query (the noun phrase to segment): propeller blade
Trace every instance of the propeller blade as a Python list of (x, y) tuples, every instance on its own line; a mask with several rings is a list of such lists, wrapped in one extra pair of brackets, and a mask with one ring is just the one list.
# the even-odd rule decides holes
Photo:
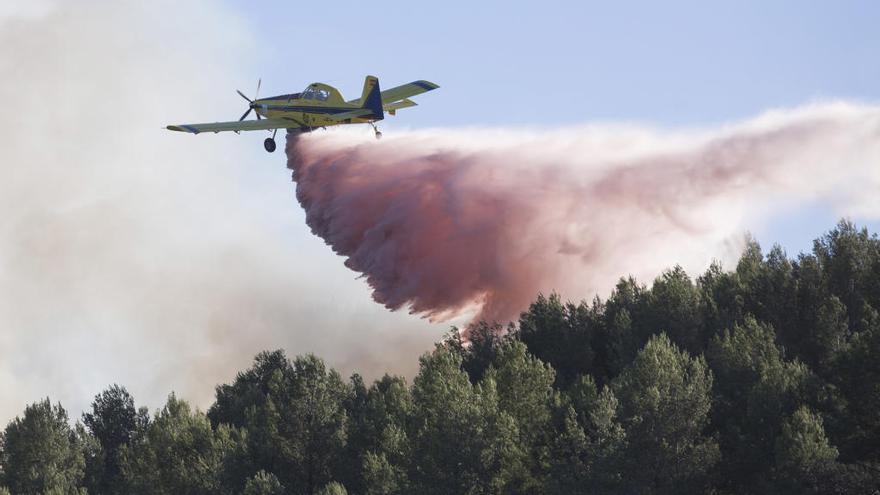
[(259, 113), (255, 113), (256, 117), (257, 115), (257, 120), (262, 120), (262, 118)]
[(255, 100), (259, 98), (258, 97), (261, 85), (261, 79), (262, 78), (258, 79), (258, 83), (254, 98)]
[(252, 103), (253, 101), (242, 93), (240, 90), (236, 90), (237, 93), (242, 97), (247, 100), (247, 101)]
[(249, 114), (251, 112), (252, 108), (248, 108), (248, 110), (243, 114), (239, 120), (239, 121), (243, 121)]

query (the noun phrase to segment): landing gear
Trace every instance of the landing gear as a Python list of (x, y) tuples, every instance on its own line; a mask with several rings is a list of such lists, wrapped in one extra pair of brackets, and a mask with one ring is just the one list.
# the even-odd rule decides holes
[(264, 142), (264, 147), (266, 151), (270, 153), (274, 152), (276, 148), (276, 144), (274, 139), (276, 135), (277, 131), (277, 129), (275, 129), (272, 134), (272, 138), (267, 138)]
[(381, 139), (382, 135), (382, 133), (380, 132), (375, 124), (375, 123), (370, 122), (372, 123), (370, 123), (373, 128), (375, 133), (375, 137), (377, 140)]

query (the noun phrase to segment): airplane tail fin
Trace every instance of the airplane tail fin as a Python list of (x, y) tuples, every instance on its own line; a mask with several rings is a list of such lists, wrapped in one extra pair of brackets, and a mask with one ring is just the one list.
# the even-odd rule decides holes
[(384, 117), (383, 105), (378, 78), (374, 76), (367, 76), (364, 85), (362, 95), (360, 100), (362, 108), (369, 109), (372, 113), (371, 117), (381, 121)]

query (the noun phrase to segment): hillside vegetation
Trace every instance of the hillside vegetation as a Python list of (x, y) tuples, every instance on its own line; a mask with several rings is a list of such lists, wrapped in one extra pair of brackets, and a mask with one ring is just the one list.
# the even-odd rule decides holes
[(731, 272), (715, 264), (694, 281), (679, 266), (666, 271), (648, 287), (630, 278), (622, 279), (608, 298), (569, 304), (555, 295), (539, 296), (509, 329), (485, 322), (470, 328), (466, 344), (455, 331), (419, 360), (420, 370), (412, 381), (390, 375), (368, 384), (357, 374), (346, 380), (312, 354), (289, 359), (282, 351), (264, 352), (230, 384), (217, 386), (215, 403), (203, 413), (171, 393), (164, 407), (150, 415), (123, 387), (113, 385), (96, 397), (90, 410), (73, 424), (62, 406), (47, 399), (33, 404), (7, 425), (0, 439), (0, 484), (11, 493), (204, 494), (434, 494), (547, 493), (655, 494), (700, 493), (726, 494), (877, 493), (880, 481), (880, 239), (844, 221), (815, 242), (812, 252), (791, 259), (777, 246), (765, 254), (753, 241)]

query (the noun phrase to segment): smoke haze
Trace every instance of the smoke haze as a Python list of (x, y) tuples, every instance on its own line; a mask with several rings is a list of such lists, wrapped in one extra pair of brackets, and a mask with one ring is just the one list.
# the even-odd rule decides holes
[[(291, 355), (314, 352), (345, 374), (357, 370), (372, 378), (385, 372), (412, 373), (417, 359), (449, 326), (429, 324), (402, 313), (391, 313), (371, 301), (368, 289), (305, 227), (282, 156), (265, 154), (261, 145), (264, 133), (191, 136), (162, 129), (170, 121), (236, 120), (245, 106), (235, 89), (253, 92), (259, 71), (247, 63), (259, 49), (247, 27), (220, 2), (81, 1), (21, 3), (22, 8), (0, 10), (0, 88), (6, 117), (0, 124), (0, 351), (0, 428), (29, 403), (47, 397), (62, 402), (74, 419), (106, 385), (117, 382), (127, 387), (141, 406), (160, 407), (171, 390), (205, 408), (212, 402), (215, 384), (232, 380), (260, 350), (283, 348)], [(263, 80), (264, 94), (293, 82)]]
[(772, 112), (740, 124), (704, 131), (668, 132), (629, 126), (599, 126), (535, 132), (484, 129), (398, 133), (378, 143), (345, 133), (290, 136), (286, 152), (309, 227), (346, 260), (345, 265), (365, 277), (376, 301), (391, 309), (407, 308), (413, 313), (440, 320), (466, 313), (478, 319), (507, 321), (515, 318), (539, 292), (557, 291), (574, 299), (607, 292), (621, 274), (631, 273), (646, 282), (675, 262), (694, 272), (703, 270), (713, 258), (729, 262), (739, 255), (746, 221), (774, 215), (773, 210), (806, 201), (831, 200), (841, 212), (875, 218), (880, 210), (880, 108), (838, 103)]

